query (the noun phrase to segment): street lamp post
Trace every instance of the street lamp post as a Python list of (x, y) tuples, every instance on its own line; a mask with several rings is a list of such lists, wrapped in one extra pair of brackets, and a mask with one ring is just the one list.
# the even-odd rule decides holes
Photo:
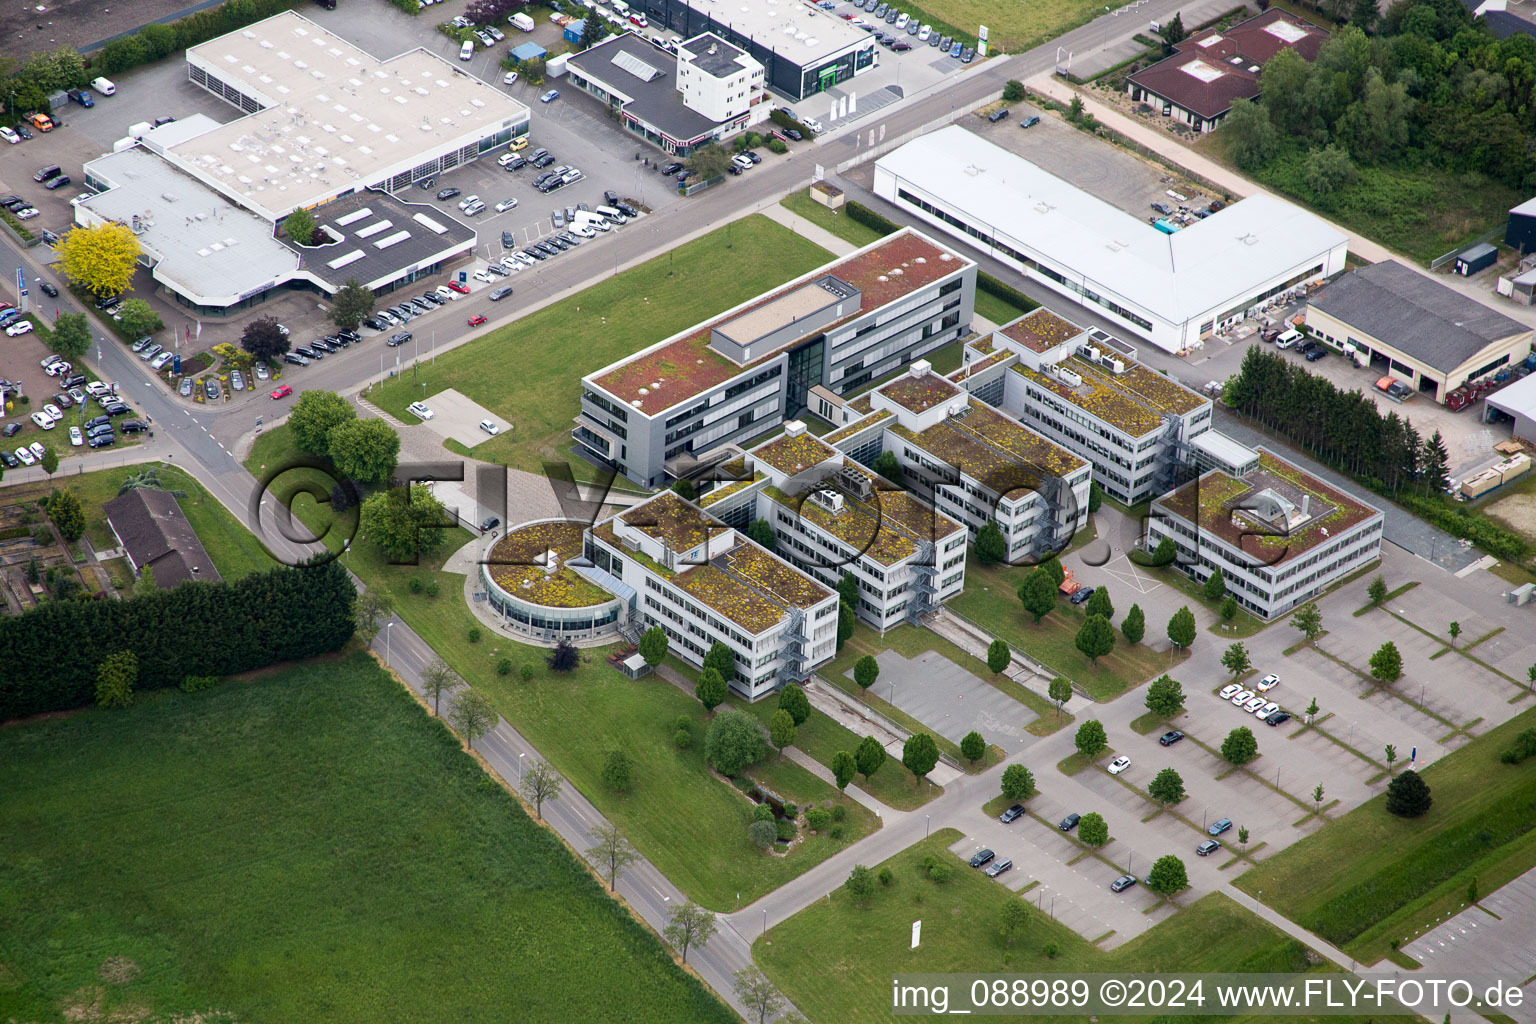
[(931, 815), (925, 814), (925, 839), (931, 834)]
[(765, 935), (766, 931), (767, 910), (763, 907), (763, 921), (762, 930), (761, 934)]
[(391, 635), (390, 630), (393, 624), (392, 620), (386, 623), (385, 631), (386, 633), (386, 654), (385, 662), (388, 666), (390, 662), (390, 639)]
[(524, 759), (526, 755), (526, 751), (519, 754), (519, 781), (522, 782), (524, 769)]

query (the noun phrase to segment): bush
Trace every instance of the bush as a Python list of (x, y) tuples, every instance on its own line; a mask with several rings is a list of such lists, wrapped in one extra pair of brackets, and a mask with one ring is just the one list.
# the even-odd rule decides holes
[(833, 825), (828, 834), (829, 838), (835, 841), (841, 840), (844, 835), (844, 830), (842, 825)]
[(818, 833), (825, 831), (831, 821), (831, 816), (828, 811), (818, 808), (810, 808), (805, 815), (807, 828)]
[(1059, 954), (1059, 948), (1057, 944), (1053, 942), (1047, 942), (1042, 949), (1042, 953), (1049, 959), (1055, 959)]
[(777, 837), (777, 829), (771, 821), (753, 821), (748, 827), (748, 835), (752, 842), (764, 850), (770, 847)]
[(882, 867), (877, 877), (882, 886), (890, 886), (894, 879), (894, 875), (890, 867)]
[(847, 811), (845, 806), (841, 804), (837, 804), (832, 808), (831, 813), (834, 822), (843, 822), (846, 818)]
[(1010, 80), (1006, 82), (1002, 92), (1002, 98), (1008, 102), (1016, 102), (1024, 99), (1025, 93), (1025, 89), (1022, 82), (1015, 80)]
[(1505, 764), (1518, 764), (1536, 755), (1536, 729), (1529, 729), (1518, 734), (1512, 747), (1501, 752), (1500, 759)]
[(184, 692), (191, 693), (211, 688), (221, 681), (219, 676), (187, 676), (178, 687)]
[(511, 675), (514, 666), (510, 658), (503, 658), (498, 663), (496, 669), (497, 675), (505, 677)]
[(797, 827), (793, 821), (786, 819), (779, 819), (775, 824), (777, 839), (782, 842), (789, 842), (793, 840), (797, 833)]
[(953, 877), (953, 869), (952, 865), (942, 860), (936, 860), (927, 866), (926, 872), (928, 879), (938, 884), (946, 883)]
[(692, 737), (691, 731), (686, 729), (678, 729), (674, 735), (674, 744), (680, 750), (685, 750), (691, 745)]
[(752, 817), (755, 821), (772, 821), (776, 818), (772, 807), (766, 803), (759, 803), (753, 807)]
[(519, 670), (520, 678), (525, 682), (529, 681), (533, 678), (535, 671), (532, 665), (526, 664)]
[(412, 576), (408, 581), (408, 588), (411, 594), (421, 594), (425, 588), (425, 581), (421, 578), (417, 576)]
[(845, 213), (854, 221), (872, 229), (883, 235), (890, 234), (898, 230), (899, 226), (881, 214), (856, 201), (850, 200), (845, 204)]
[(479, 626), (471, 626), (467, 632), (467, 639), (470, 644), (478, 644), (482, 638), (482, 632)]
[(977, 272), (977, 288), (1005, 301), (1026, 313), (1038, 308), (1039, 304), (1014, 287), (984, 272)]
[(784, 816), (792, 819), (798, 816), (798, 806), (791, 802), (787, 802), (783, 805), (784, 809)]
[(440, 592), (440, 583), (436, 580), (431, 580), (426, 584), (425, 591), (426, 595), (433, 598), (437, 597)]
[(770, 138), (764, 145), (773, 153), (782, 155), (788, 152), (788, 147), (786, 143), (779, 139), (775, 138)]

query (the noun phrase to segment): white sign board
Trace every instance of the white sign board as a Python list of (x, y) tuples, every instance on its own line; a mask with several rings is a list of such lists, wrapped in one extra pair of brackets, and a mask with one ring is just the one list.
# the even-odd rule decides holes
[(917, 949), (920, 944), (921, 921), (920, 919), (913, 922), (912, 930), (911, 949)]
[(978, 42), (976, 50), (978, 56), (985, 57), (987, 53), (988, 43), (988, 28), (984, 25), (980, 25), (978, 33)]

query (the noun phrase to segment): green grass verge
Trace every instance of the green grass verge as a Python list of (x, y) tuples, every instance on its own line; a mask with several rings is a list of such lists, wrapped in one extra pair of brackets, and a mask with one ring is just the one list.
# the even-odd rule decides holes
[(1106, 763), (1114, 758), (1116, 751), (1111, 747), (1107, 747), (1095, 757), (1091, 758), (1080, 752), (1075, 752), (1059, 761), (1056, 766), (1057, 770), (1065, 776), (1073, 776), (1100, 763)]
[(1411, 581), (1389, 591), (1380, 604), (1368, 603), (1355, 610), (1352, 614), (1355, 617), (1363, 616), (1384, 606), (1400, 595), (1409, 591), (1420, 585), (1418, 581)]
[[(222, 577), (231, 579), (276, 566), (257, 540), (218, 500), (214, 498), (194, 479), (177, 467), (158, 463), (146, 463), (142, 465), (124, 466), (72, 475), (55, 475), (54, 484), (60, 488), (67, 487), (81, 499), (86, 516), (86, 535), (98, 550), (112, 549), (117, 543), (108, 526), (102, 506), (117, 496), (119, 487), (125, 479), (144, 469), (155, 468), (166, 489), (186, 491), (179, 503)], [(10, 491), (36, 489), (37, 485), (19, 485)]]
[(989, 53), (1020, 53), (1089, 21), (1103, 13), (1103, 5), (1085, 3), (1080, 0), (1042, 0), (1026, 8), (1004, 0), (925, 0), (921, 5), (902, 0), (895, 6), (963, 41), (968, 46), (975, 46), (977, 25), (986, 25), (989, 29)]
[(975, 313), (997, 325), (1005, 324), (1024, 315), (1027, 311), (1020, 308), (1000, 297), (977, 288), (975, 299)]
[(829, 260), (827, 251), (764, 216), (754, 214), (531, 314), (419, 367), (417, 376), (409, 375), (370, 389), (368, 399), (404, 421), (408, 404), (426, 395), (452, 387), (513, 423), (513, 428), (475, 447), (476, 458), (537, 472), (545, 460), (571, 463), (582, 479), (593, 476), (589, 464), (568, 458), (571, 424), (580, 409), (578, 378), (766, 291)]
[(1474, 876), (1483, 892), (1493, 891), (1493, 878), (1536, 865), (1536, 844), (1530, 841), (1536, 826), (1536, 761), (1517, 766), (1501, 765), (1497, 757), (1518, 732), (1536, 725), (1536, 709), (1521, 714), (1427, 767), (1421, 774), (1433, 793), (1434, 805), (1424, 817), (1407, 821), (1387, 814), (1384, 795), (1371, 800), (1249, 871), (1236, 882), (1247, 892), (1266, 891), (1268, 901), (1292, 919), (1368, 963), (1387, 954), (1391, 942), (1417, 934), (1435, 918), (1435, 908), (1453, 905)]
[[(947, 604), (951, 610), (1072, 681), (1095, 700), (1110, 700), (1144, 681), (1168, 671), (1190, 654), (1187, 650), (1170, 654), (1156, 652), (1143, 644), (1129, 645), (1116, 629), (1116, 648), (1093, 665), (1077, 649), (1073, 640), (1087, 617), (1081, 609), (1062, 599), (1037, 627), (1023, 610), (1016, 596), (1017, 588), (1032, 568), (982, 564), (973, 557), (968, 562), (965, 590)], [(1130, 606), (1129, 593), (1114, 594), (1117, 614)], [(1148, 622), (1147, 637), (1159, 637), (1163, 624)]]
[(675, 963), (651, 932), (617, 905), (559, 840), (535, 823), (371, 658), (357, 655), (307, 664), (192, 695), (163, 690), (125, 712), (94, 709), (0, 731), (0, 863), (0, 959), (6, 966), (0, 1013), (5, 1020), (288, 1020), (501, 1021), (514, 1004), (524, 1019), (568, 1019), (575, 1004), (583, 1021), (733, 1021), (736, 1017)]
[[(857, 907), (842, 888), (773, 928), (754, 943), (754, 959), (787, 996), (813, 1020), (853, 1024), (890, 1020), (891, 975), (912, 972), (1203, 972), (1306, 971), (1305, 948), (1219, 893), (1206, 896), (1137, 938), (1107, 954), (1027, 901), (1032, 910), (1010, 946), (1004, 944), (999, 927), (1004, 901), (1018, 898), (947, 851), (961, 834), (947, 828), (901, 852), (878, 866), (892, 869), (892, 884), (878, 889), (866, 907)], [(948, 882), (930, 882), (922, 868), (926, 855), (945, 860), (954, 868)], [(916, 952), (907, 948), (914, 919), (923, 920), (922, 943)], [(1054, 958), (1045, 954), (1048, 944), (1056, 949)]]
[(795, 214), (813, 223), (856, 247), (863, 247), (883, 237), (882, 233), (849, 217), (845, 211), (834, 211), (812, 199), (808, 188), (789, 194), (780, 204)]

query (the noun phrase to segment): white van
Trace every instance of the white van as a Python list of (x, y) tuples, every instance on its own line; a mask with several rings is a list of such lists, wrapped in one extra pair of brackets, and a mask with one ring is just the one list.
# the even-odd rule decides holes
[(110, 96), (115, 94), (115, 84), (105, 77), (97, 77), (91, 82), (91, 87), (99, 93), (103, 95)]
[(470, 40), (465, 40), (461, 45), (459, 56), (460, 61), (470, 61), (474, 53), (474, 43)]
[(620, 211), (613, 207), (609, 206), (600, 206), (595, 208), (595, 212), (614, 224), (621, 225), (626, 223), (627, 219)]
[(1299, 331), (1292, 329), (1286, 331), (1276, 338), (1276, 347), (1282, 349), (1288, 349), (1295, 345), (1303, 336)]

